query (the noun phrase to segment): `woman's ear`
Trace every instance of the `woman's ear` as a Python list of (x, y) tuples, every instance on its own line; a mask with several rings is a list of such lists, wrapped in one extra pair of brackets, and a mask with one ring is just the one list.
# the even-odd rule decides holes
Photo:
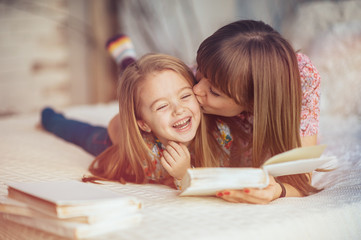
[(137, 120), (137, 123), (140, 129), (144, 131), (149, 133), (151, 132), (151, 128), (142, 120)]

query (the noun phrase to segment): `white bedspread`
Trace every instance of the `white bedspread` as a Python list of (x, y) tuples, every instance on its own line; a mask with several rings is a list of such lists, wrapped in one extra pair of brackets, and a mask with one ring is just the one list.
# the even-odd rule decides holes
[[(325, 189), (319, 193), (308, 197), (279, 199), (267, 205), (233, 204), (217, 198), (206, 197), (178, 197), (178, 191), (162, 186), (149, 184), (144, 185), (108, 183), (103, 187), (138, 197), (143, 203), (143, 219), (138, 226), (104, 237), (104, 239), (125, 239), (129, 240), (140, 239), (158, 240), (167, 239), (289, 239), (361, 239), (361, 120), (354, 117), (345, 118), (321, 116), (320, 142), (328, 144), (325, 154), (338, 156), (339, 166), (335, 171), (326, 173), (314, 173), (314, 184)], [(71, 179), (79, 180), (86, 171), (93, 157), (78, 147), (68, 143), (46, 132), (34, 128), (39, 120), (39, 114), (21, 115), (0, 119), (0, 198), (8, 194), (4, 181), (41, 181)], [(117, 111), (116, 103), (107, 105), (85, 106), (73, 107), (65, 110), (66, 116), (105, 126), (110, 119)], [(0, 219), (0, 239), (62, 239), (55, 236)]]

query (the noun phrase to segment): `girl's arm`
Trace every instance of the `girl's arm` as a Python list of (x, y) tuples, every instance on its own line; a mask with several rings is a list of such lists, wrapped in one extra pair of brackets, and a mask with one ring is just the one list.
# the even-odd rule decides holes
[(111, 119), (108, 125), (107, 131), (108, 129), (108, 134), (111, 140), (114, 145), (119, 143), (119, 133), (120, 129), (119, 124), (120, 124), (119, 119), (119, 113), (118, 113)]

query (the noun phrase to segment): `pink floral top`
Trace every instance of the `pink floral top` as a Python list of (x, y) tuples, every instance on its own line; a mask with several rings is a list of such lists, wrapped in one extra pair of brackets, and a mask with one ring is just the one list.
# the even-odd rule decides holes
[[(300, 133), (300, 137), (308, 136), (312, 136), (318, 134), (319, 128), (320, 104), (320, 76), (317, 70), (310, 60), (305, 54), (297, 53), (298, 66), (300, 73), (301, 80), (302, 98), (301, 112)], [(253, 124), (253, 116), (241, 113), (238, 117), (243, 121)]]
[[(302, 95), (301, 115), (300, 130), (300, 136), (303, 137), (308, 136), (312, 136), (318, 134), (319, 127), (320, 105), (320, 76), (317, 70), (310, 60), (305, 54), (297, 53), (298, 66), (300, 72)], [(248, 167), (252, 167), (252, 158), (251, 149), (243, 154), (241, 161), (241, 166)], [(253, 115), (241, 113), (238, 117), (241, 124), (251, 125), (247, 126), (248, 130), (253, 123)]]
[(155, 137), (151, 134), (145, 134), (144, 133), (143, 138), (145, 142), (151, 151), (152, 153), (151, 155), (152, 159), (153, 167), (151, 170), (144, 162), (144, 167), (146, 176), (148, 180), (151, 180), (156, 181), (164, 178), (167, 176), (169, 176), (167, 172), (162, 165), (160, 160), (163, 155), (163, 152), (165, 148), (163, 144)]
[(317, 70), (308, 57), (304, 54), (298, 53), (297, 55), (298, 65), (300, 73), (301, 78), (302, 98), (301, 119), (300, 130), (300, 137), (309, 136), (318, 134), (319, 128), (320, 104), (320, 76)]

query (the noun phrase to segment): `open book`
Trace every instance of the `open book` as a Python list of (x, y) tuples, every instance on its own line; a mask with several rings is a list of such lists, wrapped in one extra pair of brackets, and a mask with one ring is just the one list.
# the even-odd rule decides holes
[(308, 147), (296, 148), (274, 156), (269, 159), (259, 168), (196, 168), (188, 169), (186, 174), (181, 181), (181, 186), (182, 190), (179, 196), (189, 196), (214, 195), (219, 191), (227, 189), (260, 188), (266, 187), (269, 183), (269, 174), (275, 177), (279, 176), (306, 173), (312, 172), (324, 164), (335, 159), (335, 157), (320, 157), (327, 145), (317, 145)]

